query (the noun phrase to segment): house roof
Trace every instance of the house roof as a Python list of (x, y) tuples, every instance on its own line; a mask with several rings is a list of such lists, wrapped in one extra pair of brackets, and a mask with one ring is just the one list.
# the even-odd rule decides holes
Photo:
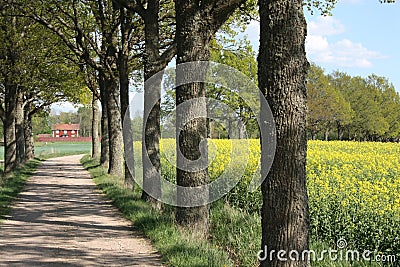
[(79, 130), (80, 126), (79, 124), (56, 124), (52, 125), (52, 130)]

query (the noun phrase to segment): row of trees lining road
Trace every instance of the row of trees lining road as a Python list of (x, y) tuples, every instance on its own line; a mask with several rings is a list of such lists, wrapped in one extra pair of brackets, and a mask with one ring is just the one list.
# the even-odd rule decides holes
[(67, 59), (69, 51), (58, 39), (48, 35), (48, 30), (38, 24), (32, 24), (32, 21), (24, 17), (11, 15), (17, 13), (14, 7), (1, 3), (0, 30), (0, 76), (0, 116), (3, 125), (4, 145), (5, 149), (4, 176), (9, 175), (17, 166), (34, 157), (34, 148), (32, 128), (32, 117), (41, 112), (55, 102), (66, 100), (74, 102), (84, 102), (87, 97), (87, 92), (78, 67)]
[(391, 83), (384, 77), (378, 76), (373, 74), (365, 78), (359, 77), (353, 77), (343, 72), (337, 71), (327, 75), (322, 68), (312, 64), (308, 76), (307, 90), (308, 88), (308, 116), (307, 127), (311, 139), (315, 139), (319, 135), (327, 141), (331, 132), (335, 139), (359, 140), (370, 141), (399, 141), (400, 135), (400, 96)]
[[(2, 38), (6, 47), (1, 49), (2, 71), (3, 108), (1, 116), (4, 120), (6, 151), (6, 173), (13, 168), (20, 152), (16, 147), (18, 135), (22, 128), (17, 125), (19, 92), (26, 92), (30, 84), (19, 81), (20, 77), (35, 77), (34, 81), (42, 81), (43, 76), (28, 76), (25, 72), (34, 68), (17, 64), (30, 56), (24, 54), (21, 41), (25, 39), (27, 29), (45, 27), (49, 31), (41, 37), (56, 41), (58, 46), (48, 44), (41, 50), (31, 51), (34, 59), (44, 51), (62, 47), (55, 55), (61, 56), (48, 65), (57, 68), (55, 72), (47, 76), (51, 82), (61, 72), (70, 84), (73, 79), (71, 75), (66, 76), (65, 72), (74, 73), (77, 68), (86, 88), (91, 89), (93, 107), (97, 107), (97, 101), (101, 102), (101, 164), (108, 167), (108, 173), (124, 178), (127, 186), (132, 188), (134, 184), (134, 173), (130, 173), (125, 163), (123, 150), (133, 152), (131, 132), (123, 136), (122, 129), (123, 116), (128, 109), (129, 83), (133, 72), (143, 70), (144, 81), (163, 69), (175, 55), (177, 64), (195, 61), (207, 61), (211, 59), (211, 45), (217, 31), (235, 14), (237, 18), (244, 18), (256, 5), (254, 0), (216, 0), (212, 1), (184, 0), (99, 0), (53, 1), (1, 0)], [(261, 247), (277, 251), (281, 249), (301, 251), (308, 250), (309, 243), (308, 230), (309, 221), (305, 173), (306, 137), (306, 82), (309, 65), (305, 53), (306, 24), (303, 12), (304, 5), (326, 13), (334, 6), (335, 0), (318, 1), (306, 0), (259, 0), (259, 9), (261, 30), (258, 60), (258, 86), (269, 103), (276, 122), (277, 136), (277, 149), (273, 165), (262, 187), (263, 198), (262, 217), (263, 234)], [(160, 108), (161, 78), (155, 86), (144, 88), (145, 98), (145, 114), (149, 114), (149, 119), (144, 121), (143, 144), (142, 153), (150, 158), (150, 164), (160, 171)], [(177, 147), (183, 152), (176, 161), (181, 162), (185, 157), (192, 160), (201, 157), (200, 142), (207, 138), (207, 119), (199, 118), (184, 125), (177, 137)], [(176, 222), (182, 226), (190, 227), (201, 235), (207, 236), (209, 224), (209, 208), (207, 204), (199, 207), (176, 207)], [(202, 83), (178, 85), (175, 92), (176, 106), (191, 99), (206, 97), (206, 86)], [(207, 169), (190, 172), (177, 168), (177, 182), (180, 186), (195, 187), (208, 183)], [(155, 208), (160, 209), (162, 204), (145, 192), (152, 192), (152, 196), (160, 196), (160, 185), (154, 182), (154, 174), (145, 164), (143, 168), (144, 186), (143, 199), (152, 203)], [(194, 105), (189, 104), (185, 113), (177, 114), (177, 123), (184, 121), (187, 114), (206, 114), (206, 101), (197, 101)], [(280, 261), (275, 257), (266, 257), (261, 266), (310, 266), (308, 261)], [(185, 71), (187, 75), (205, 76), (205, 69), (194, 68)], [(262, 174), (267, 176), (265, 163), (270, 155), (262, 154)], [(67, 86), (61, 83), (56, 83), (54, 95)], [(181, 77), (179, 67), (176, 73), (178, 83), (189, 77)], [(28, 43), (29, 50), (46, 42)], [(44, 93), (35, 92), (34, 102)], [(182, 198), (178, 203), (192, 197), (179, 194)], [(208, 196), (206, 192), (203, 196), (195, 196), (205, 200)], [(154, 107), (149, 104), (155, 99), (157, 103)], [(78, 86), (74, 82), (73, 96)]]

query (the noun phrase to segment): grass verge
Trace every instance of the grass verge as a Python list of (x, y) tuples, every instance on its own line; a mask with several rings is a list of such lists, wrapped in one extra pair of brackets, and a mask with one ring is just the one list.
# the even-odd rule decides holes
[(132, 221), (135, 227), (145, 235), (151, 239), (155, 248), (159, 251), (163, 258), (164, 263), (170, 266), (183, 267), (188, 267), (193, 266), (200, 267), (213, 266), (217, 267), (226, 266), (234, 266), (233, 262), (229, 259), (229, 254), (213, 243), (208, 240), (198, 238), (195, 233), (183, 230), (177, 227), (174, 222), (174, 208), (166, 206), (162, 213), (152, 209), (149, 204), (140, 199), (141, 191), (137, 188), (132, 191), (124, 188), (122, 184), (118, 179), (107, 174), (106, 170), (98, 165), (98, 161), (91, 159), (90, 156), (85, 156), (81, 161), (85, 168), (89, 170), (97, 185), (123, 214), (128, 219)]

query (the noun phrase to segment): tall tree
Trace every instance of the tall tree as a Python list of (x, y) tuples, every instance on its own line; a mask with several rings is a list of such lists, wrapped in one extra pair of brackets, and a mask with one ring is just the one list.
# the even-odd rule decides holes
[(340, 72), (334, 72), (331, 77), (331, 81), (335, 88), (337, 90), (342, 93), (345, 98), (350, 104), (353, 111), (354, 109), (354, 116), (348, 128), (349, 130), (349, 138), (351, 139), (368, 140), (382, 136), (389, 130), (389, 124), (384, 114), (385, 107), (382, 108), (381, 98), (382, 96), (382, 92), (371, 79), (366, 79), (358, 76), (352, 77)]
[[(37, 23), (33, 23), (28, 19), (18, 15), (17, 8), (11, 4), (2, 8), (1, 22), (8, 22), (3, 25), (1, 35), (5, 34), (4, 50), (2, 52), (10, 54), (5, 56), (2, 70), (0, 75), (4, 90), (4, 98), (1, 107), (5, 122), (9, 119), (14, 121), (15, 127), (13, 131), (15, 136), (15, 143), (16, 152), (11, 154), (16, 156), (15, 165), (23, 163), (27, 160), (32, 158), (34, 153), (31, 120), (33, 115), (53, 103), (67, 98), (75, 102), (81, 95), (81, 77), (77, 73), (78, 69), (64, 57), (65, 46), (56, 39), (48, 35), (47, 29)], [(9, 80), (15, 85), (15, 100), (10, 99)], [(14, 105), (14, 111), (10, 113), (10, 105)]]
[(131, 120), (127, 118), (125, 114), (130, 114), (129, 103), (129, 74), (130, 72), (129, 63), (131, 44), (132, 43), (131, 39), (134, 26), (134, 21), (127, 11), (124, 7), (119, 7), (120, 22), (121, 34), (120, 48), (118, 54), (118, 64), (120, 84), (121, 119), (126, 128), (123, 132), (123, 136), (125, 157), (124, 169), (125, 175), (125, 186), (131, 189), (134, 187), (134, 175), (135, 177), (134, 168), (129, 171), (128, 159), (134, 167), (133, 144), (131, 125)]
[[(309, 217), (305, 170), (307, 145), (306, 140), (306, 89), (305, 82), (309, 64), (306, 58), (305, 49), (306, 23), (303, 12), (304, 3), (310, 9), (314, 6), (326, 15), (336, 2), (335, 0), (319, 1), (308, 0), (304, 2), (300, 0), (259, 0), (260, 24), (260, 49), (258, 58), (259, 74), (259, 87), (264, 94), (271, 108), (276, 123), (277, 147), (273, 165), (262, 185), (263, 204), (262, 211), (262, 248), (265, 259), (261, 261), (261, 266), (310, 266), (309, 259), (288, 257), (289, 252), (294, 250), (301, 253), (309, 249)], [(266, 175), (266, 157), (270, 156), (262, 152), (262, 176)], [(270, 251), (285, 251), (277, 254), (266, 253), (266, 248)], [(278, 254), (287, 260), (279, 260)], [(386, 0), (381, 2), (395, 2), (392, 0)], [(262, 139), (262, 149), (266, 146)]]
[(144, 49), (143, 58), (144, 78), (145, 82), (144, 87), (144, 113), (146, 118), (143, 122), (142, 158), (143, 164), (143, 184), (142, 199), (152, 203), (155, 208), (160, 209), (162, 204), (158, 200), (161, 196), (161, 185), (156, 175), (160, 172), (160, 150), (159, 145), (161, 136), (160, 119), (160, 104), (162, 75), (154, 76), (164, 70), (175, 54), (175, 48), (173, 24), (173, 2), (169, 0), (164, 1), (156, 0), (141, 1), (113, 0), (126, 8), (133, 14), (138, 14), (144, 24)]
[[(5, 104), (0, 106), (4, 128), (4, 135), (5, 151), (4, 156), (5, 160), (4, 167), (4, 175), (7, 176), (15, 169), (19, 162), (17, 156), (17, 141), (16, 130), (18, 129), (18, 133), (21, 134), (21, 120), (18, 121), (18, 127), (16, 126), (17, 110), (18, 110), (21, 115), (21, 110), (17, 109), (17, 104), (18, 94), (21, 90), (20, 86), (21, 66), (21, 54), (23, 50), (25, 27), (27, 25), (25, 20), (21, 18), (17, 18), (14, 14), (15, 11), (13, 7), (5, 3), (1, 3), (0, 26), (0, 34), (2, 41), (0, 45), (1, 74), (0, 75), (4, 98), (3, 100)], [(19, 149), (19, 153), (23, 150)]]
[(93, 93), (92, 106), (92, 123), (91, 127), (92, 147), (92, 158), (96, 158), (96, 159), (100, 158), (100, 154), (99, 129), (99, 114), (98, 99)]
[[(210, 43), (215, 33), (238, 7), (246, 2), (239, 0), (209, 1), (183, 0), (175, 0), (175, 13), (180, 15), (176, 17), (177, 68), (176, 79), (178, 86), (176, 90), (177, 120), (177, 150), (182, 152), (177, 154), (177, 177), (178, 191), (178, 206), (176, 212), (176, 220), (181, 225), (192, 227), (201, 234), (207, 234), (209, 225), (209, 209), (207, 204), (208, 198), (208, 192), (198, 196), (188, 195), (182, 187), (194, 187), (207, 184), (209, 179), (207, 168), (191, 170), (180, 168), (186, 159), (192, 161), (200, 158), (207, 159), (207, 150), (205, 141), (207, 137), (206, 116), (207, 111), (205, 98), (206, 92), (204, 83), (187, 83), (187, 81), (200, 80), (204, 81), (207, 69), (200, 61), (208, 61), (210, 57)], [(195, 197), (203, 204), (196, 207), (186, 207), (181, 205)], [(185, 109), (180, 111), (179, 105), (187, 101)], [(187, 62), (198, 62), (191, 65), (178, 65)], [(182, 125), (190, 115), (191, 120)], [(195, 99), (197, 101), (189, 101)]]
[[(271, 255), (268, 251), (278, 251), (283, 250), (287, 253), (293, 249), (301, 253), (309, 248), (309, 216), (305, 169), (306, 159), (306, 77), (309, 65), (305, 51), (306, 23), (303, 12), (303, 1), (299, 0), (259, 0), (260, 22), (260, 49), (258, 59), (259, 73), (259, 86), (266, 98), (275, 118), (277, 139), (276, 153), (271, 169), (262, 185), (263, 204), (262, 209), (262, 247), (265, 259), (261, 262), (261, 266), (309, 266), (309, 260), (290, 260), (288, 254), (283, 255), (288, 261), (280, 261), (275, 254)], [(265, 164), (267, 155), (262, 152), (262, 174), (265, 175)], [(266, 145), (262, 140), (263, 151)]]

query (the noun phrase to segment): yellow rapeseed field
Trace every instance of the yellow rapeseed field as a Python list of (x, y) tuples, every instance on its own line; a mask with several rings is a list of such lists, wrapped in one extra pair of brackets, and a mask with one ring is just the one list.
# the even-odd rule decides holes
[(333, 141), (329, 142), (317, 141), (310, 141), (307, 158), (307, 168), (308, 190), (309, 194), (312, 232), (315, 238), (323, 240), (336, 240), (342, 237), (355, 246), (365, 249), (384, 251), (400, 252), (400, 144), (393, 143), (353, 142), (345, 142)]
[[(400, 253), (400, 144), (394, 143), (352, 142), (340, 141), (309, 141), (307, 159), (307, 182), (309, 198), (312, 239), (333, 243), (340, 238), (345, 238), (351, 246), (384, 252), (388, 251)], [(238, 184), (225, 198), (231, 205), (252, 212), (258, 212), (262, 202), (260, 190), (250, 193), (247, 187), (256, 172), (260, 157), (259, 140), (209, 140), (209, 174), (211, 180), (217, 179), (224, 172), (233, 175), (242, 174), (241, 180)], [(175, 144), (173, 139), (163, 139), (161, 145), (162, 175), (171, 181), (175, 181)], [(241, 169), (243, 162), (247, 163), (245, 170)]]

